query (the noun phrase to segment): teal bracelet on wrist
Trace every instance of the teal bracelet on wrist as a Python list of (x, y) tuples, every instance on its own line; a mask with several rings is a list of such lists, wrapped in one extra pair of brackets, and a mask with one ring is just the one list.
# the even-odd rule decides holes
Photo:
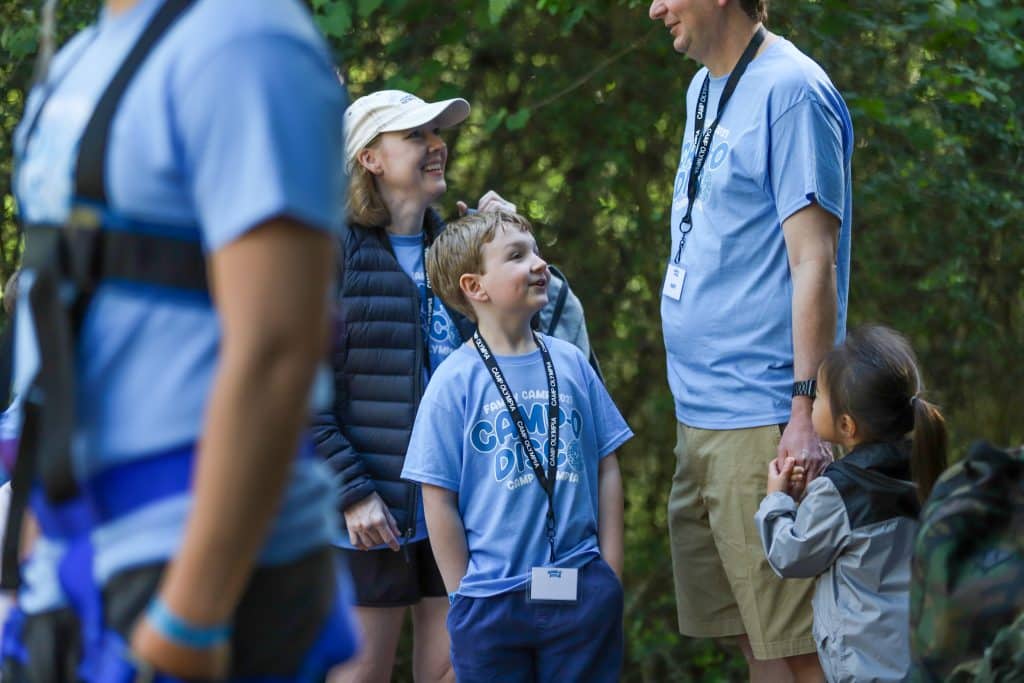
[(231, 626), (226, 624), (206, 627), (195, 626), (173, 614), (158, 595), (153, 599), (146, 613), (146, 617), (153, 629), (166, 639), (179, 645), (194, 649), (207, 649), (226, 642), (231, 637)]

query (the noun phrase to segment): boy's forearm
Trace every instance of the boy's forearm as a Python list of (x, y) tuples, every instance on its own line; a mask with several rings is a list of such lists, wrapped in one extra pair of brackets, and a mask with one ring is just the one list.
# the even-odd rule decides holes
[(614, 453), (602, 458), (599, 468), (599, 516), (598, 520), (599, 534), (599, 543), (602, 556), (621, 579), (624, 560), (624, 503), (621, 476), (616, 454)]
[(459, 513), (457, 494), (452, 491), (426, 484), (422, 486), (424, 509), (432, 551), (446, 588), (449, 593), (455, 593), (467, 571), (468, 563), (468, 550), (463, 522)]

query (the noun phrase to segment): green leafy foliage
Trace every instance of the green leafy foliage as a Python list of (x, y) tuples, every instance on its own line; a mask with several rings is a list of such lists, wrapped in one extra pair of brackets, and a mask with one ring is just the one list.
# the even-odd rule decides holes
[[(669, 248), (668, 213), (684, 121), (683, 92), (697, 65), (673, 52), (665, 28), (647, 19), (647, 3), (639, 0), (448, 0), (312, 0), (311, 6), (341, 65), (353, 98), (390, 86), (411, 90), (426, 98), (467, 97), (474, 108), (467, 123), (445, 133), (451, 155), (443, 213), (453, 214), (455, 199), (473, 200), (492, 188), (514, 201), (535, 224), (544, 255), (566, 271), (586, 307), (592, 336), (613, 393), (637, 435), (621, 452), (627, 500), (626, 632), (628, 642), (626, 682), (744, 680), (744, 665), (734, 650), (677, 635), (664, 507), (674, 464), (672, 404), (667, 388), (659, 316), (660, 284)], [(1008, 444), (1024, 442), (1024, 414), (1017, 399), (1024, 379), (1024, 215), (1024, 7), (1012, 0), (821, 1), (774, 4), (768, 24), (822, 64), (851, 105), (856, 133), (853, 266), (850, 323), (882, 322), (908, 333), (922, 361), (931, 390), (949, 419), (956, 453), (977, 436)], [(0, 0), (0, 126), (0, 175), (4, 183), (0, 268), (5, 276), (17, 262), (18, 248), (9, 189), (12, 131), (21, 114), (32, 68), (37, 16), (19, 1)], [(62, 38), (95, 14), (96, 1), (63, 0), (60, 20)], [(411, 680), (406, 648), (395, 680)]]

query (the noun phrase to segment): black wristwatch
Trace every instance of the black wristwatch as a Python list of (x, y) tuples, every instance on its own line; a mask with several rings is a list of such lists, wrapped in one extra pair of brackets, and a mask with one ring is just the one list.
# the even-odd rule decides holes
[(801, 381), (794, 381), (792, 388), (792, 397), (805, 396), (814, 399), (816, 394), (816, 379), (809, 379)]

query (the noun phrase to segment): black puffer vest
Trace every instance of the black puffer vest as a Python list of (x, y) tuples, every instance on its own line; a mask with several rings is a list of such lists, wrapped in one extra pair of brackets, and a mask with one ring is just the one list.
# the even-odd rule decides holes
[[(334, 392), (333, 408), (314, 416), (312, 432), (316, 449), (333, 469), (340, 492), (339, 509), (343, 511), (376, 490), (389, 508), (406, 538), (414, 531), (419, 488), (400, 479), (412, 427), (425, 384), (423, 378), (426, 351), (420, 321), (420, 297), (414, 281), (400, 268), (384, 229), (350, 226), (342, 232), (342, 268), (338, 299), (337, 324), (331, 358)], [(429, 208), (424, 219), (424, 233), (428, 246), (445, 225), (436, 212)], [(449, 313), (465, 340), (472, 334), (473, 323), (450, 308)]]

